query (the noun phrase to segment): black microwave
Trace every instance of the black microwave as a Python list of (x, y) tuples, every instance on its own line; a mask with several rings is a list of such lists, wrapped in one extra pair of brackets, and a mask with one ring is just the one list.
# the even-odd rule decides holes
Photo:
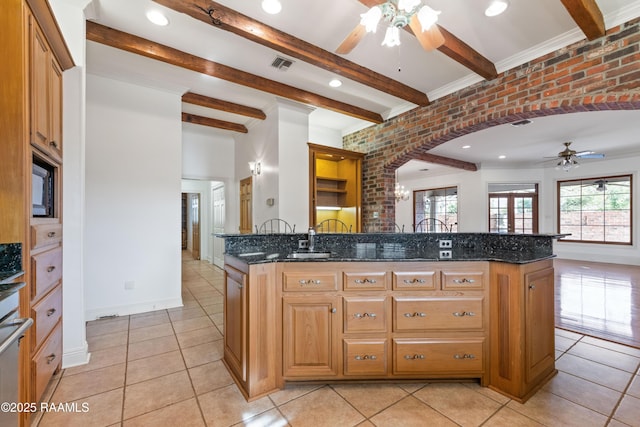
[(41, 161), (34, 157), (32, 165), (32, 217), (39, 217), (52, 218), (55, 214), (54, 210), (55, 188), (54, 184), (55, 176), (55, 167)]

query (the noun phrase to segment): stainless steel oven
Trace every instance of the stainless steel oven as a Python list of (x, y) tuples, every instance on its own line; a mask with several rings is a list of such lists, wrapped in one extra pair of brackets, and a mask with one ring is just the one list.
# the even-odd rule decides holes
[(19, 358), (19, 347), (21, 338), (34, 321), (29, 318), (18, 318), (19, 295), (18, 291), (25, 283), (0, 284), (0, 403), (4, 403), (3, 409), (0, 413), (0, 426), (17, 426), (19, 422), (19, 397), (18, 393), (19, 387)]

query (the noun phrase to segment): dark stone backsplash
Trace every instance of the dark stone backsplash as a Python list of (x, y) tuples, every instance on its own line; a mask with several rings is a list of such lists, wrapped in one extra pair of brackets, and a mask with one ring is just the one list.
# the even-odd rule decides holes
[(0, 279), (4, 279), (22, 271), (22, 247), (20, 243), (12, 243), (10, 244), (0, 244)]

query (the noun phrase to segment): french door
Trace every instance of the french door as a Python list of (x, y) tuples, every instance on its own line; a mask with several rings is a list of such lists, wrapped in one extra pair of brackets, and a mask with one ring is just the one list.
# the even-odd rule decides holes
[(530, 234), (538, 232), (538, 221), (537, 194), (503, 193), (489, 194), (489, 232), (494, 233), (505, 233)]

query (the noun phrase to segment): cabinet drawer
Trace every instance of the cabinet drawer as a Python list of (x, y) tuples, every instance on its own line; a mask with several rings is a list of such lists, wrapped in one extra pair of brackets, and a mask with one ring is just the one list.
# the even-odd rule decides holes
[(382, 297), (374, 298), (364, 298), (344, 297), (343, 301), (344, 305), (344, 333), (361, 332), (386, 332), (387, 317), (386, 314), (386, 298)]
[(36, 350), (58, 322), (62, 313), (62, 287), (58, 285), (55, 289), (31, 308), (31, 316), (34, 321), (32, 333), (34, 343), (33, 348)]
[(344, 290), (385, 290), (387, 287), (387, 272), (344, 272)]
[(484, 271), (452, 271), (442, 270), (441, 274), (442, 290), (449, 290), (472, 289), (482, 289), (484, 286)]
[(314, 291), (337, 290), (337, 273), (327, 272), (312, 272), (283, 272), (283, 291), (294, 291), (305, 292)]
[(394, 374), (441, 373), (483, 372), (484, 340), (479, 338), (463, 339), (394, 339), (393, 344), (393, 355), (394, 359), (393, 366)]
[(62, 325), (60, 323), (45, 342), (40, 350), (32, 359), (32, 373), (34, 397), (34, 401), (39, 401), (49, 381), (53, 374), (60, 365), (62, 357)]
[(435, 290), (437, 285), (436, 276), (436, 271), (424, 271), (422, 272), (393, 272), (393, 289), (404, 290), (414, 289), (423, 290)]
[(40, 224), (31, 226), (31, 248), (35, 249), (49, 245), (61, 243), (62, 238), (62, 224), (56, 223), (51, 224)]
[(62, 278), (62, 248), (58, 247), (48, 251), (40, 253), (32, 257), (32, 270), (33, 274), (32, 281), (32, 300), (36, 301)]
[(454, 298), (432, 297), (417, 298), (413, 297), (394, 297), (393, 302), (394, 331), (437, 330), (479, 330), (483, 328), (483, 297), (458, 297)]
[(386, 375), (387, 371), (387, 347), (385, 339), (362, 340), (354, 340), (344, 339), (344, 375)]

